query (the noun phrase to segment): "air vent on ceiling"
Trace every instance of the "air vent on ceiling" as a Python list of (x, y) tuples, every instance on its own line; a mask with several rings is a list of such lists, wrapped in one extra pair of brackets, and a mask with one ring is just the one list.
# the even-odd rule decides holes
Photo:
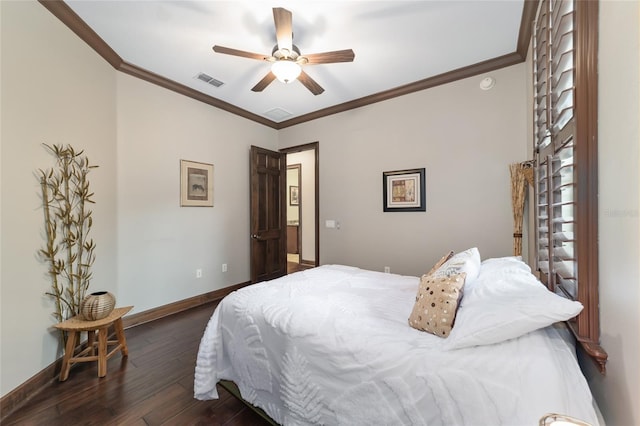
[(195, 76), (195, 78), (211, 85), (215, 87), (219, 87), (223, 85), (224, 84), (223, 82), (212, 77), (204, 73), (200, 73)]
[(277, 122), (289, 117), (293, 114), (289, 112), (280, 108), (275, 108), (273, 109), (268, 111), (264, 113), (267, 117)]

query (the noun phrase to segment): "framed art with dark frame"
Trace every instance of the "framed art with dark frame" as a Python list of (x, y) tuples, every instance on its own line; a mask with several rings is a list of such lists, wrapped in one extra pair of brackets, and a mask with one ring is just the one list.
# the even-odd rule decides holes
[(426, 211), (425, 168), (412, 169), (383, 172), (383, 212), (405, 212)]
[(299, 186), (289, 186), (289, 195), (290, 205), (293, 206), (298, 206), (299, 204)]
[(180, 160), (180, 171), (181, 191), (180, 206), (189, 206), (213, 207), (213, 164), (196, 162), (184, 160)]

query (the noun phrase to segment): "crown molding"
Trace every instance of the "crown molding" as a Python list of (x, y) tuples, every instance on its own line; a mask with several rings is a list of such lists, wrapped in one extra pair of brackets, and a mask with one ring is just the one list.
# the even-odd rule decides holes
[(220, 109), (277, 130), (282, 129), (321, 118), (434, 87), (520, 63), (525, 61), (531, 37), (532, 23), (538, 0), (525, 0), (517, 44), (515, 52), (401, 86), (293, 118), (282, 122), (275, 122), (216, 98), (205, 94), (125, 61), (62, 0), (37, 0), (41, 4), (77, 35), (118, 71), (122, 72)]

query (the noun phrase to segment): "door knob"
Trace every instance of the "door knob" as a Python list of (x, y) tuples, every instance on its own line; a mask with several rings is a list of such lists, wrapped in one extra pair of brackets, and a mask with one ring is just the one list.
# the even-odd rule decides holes
[(255, 239), (259, 239), (260, 238), (258, 234), (253, 234), (252, 233), (251, 238)]

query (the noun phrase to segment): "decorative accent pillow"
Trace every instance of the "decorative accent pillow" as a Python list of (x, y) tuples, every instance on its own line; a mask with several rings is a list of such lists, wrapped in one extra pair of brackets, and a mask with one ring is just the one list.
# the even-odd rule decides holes
[(466, 273), (463, 273), (446, 276), (436, 277), (432, 275), (423, 275), (421, 279), (415, 303), (411, 314), (408, 321), (410, 326), (416, 329), (429, 332), (440, 337), (447, 337), (451, 332), (455, 319), (459, 301), (462, 296), (463, 287), (465, 282)]
[(445, 254), (430, 270), (426, 275), (431, 275), (437, 270), (454, 255), (454, 251), (449, 251), (449, 253)]
[(452, 331), (445, 345), (445, 349), (453, 349), (492, 344), (515, 338), (530, 332), (550, 325), (556, 322), (569, 320), (579, 314), (584, 307), (581, 303), (564, 298), (548, 290), (530, 271), (529, 267), (523, 262), (515, 258), (503, 258), (483, 262), (479, 277), (472, 285), (465, 287), (465, 296), (457, 313), (456, 326)]
[(439, 268), (434, 272), (434, 276), (441, 277), (462, 273), (462, 272), (466, 273), (466, 281), (469, 282), (474, 280), (478, 277), (481, 265), (481, 258), (477, 248), (473, 247), (464, 251), (457, 253), (448, 260)]

